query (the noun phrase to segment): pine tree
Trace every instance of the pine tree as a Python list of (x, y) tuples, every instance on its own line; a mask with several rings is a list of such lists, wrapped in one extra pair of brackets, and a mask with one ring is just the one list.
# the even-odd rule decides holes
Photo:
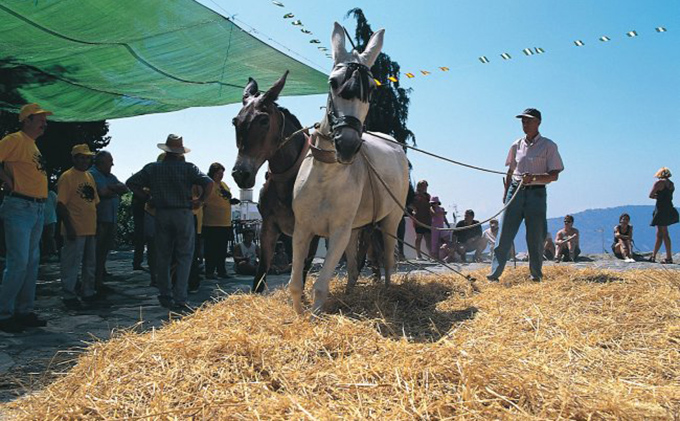
[[(415, 135), (406, 125), (410, 100), (409, 96), (412, 90), (401, 88), (399, 81), (395, 82), (389, 81), (388, 77), (393, 77), (399, 80), (400, 68), (398, 63), (391, 60), (389, 56), (383, 52), (378, 57), (371, 71), (375, 79), (379, 80), (382, 84), (373, 95), (369, 112), (365, 122), (367, 130), (385, 133), (392, 136), (401, 143), (406, 143), (410, 140), (415, 146), (416, 140)], [(358, 51), (364, 50), (373, 31), (360, 7), (349, 10), (346, 17), (354, 17), (357, 23), (355, 33), (355, 43)]]

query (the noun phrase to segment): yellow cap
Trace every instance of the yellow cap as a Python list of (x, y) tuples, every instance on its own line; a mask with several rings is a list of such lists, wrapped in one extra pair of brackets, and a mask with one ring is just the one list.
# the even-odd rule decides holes
[(73, 156), (80, 154), (89, 156), (93, 156), (95, 154), (94, 153), (90, 151), (89, 146), (86, 144), (79, 144), (74, 146), (73, 147), (71, 153), (72, 157)]
[(20, 111), (19, 117), (19, 121), (22, 122), (27, 118), (31, 116), (31, 115), (40, 114), (52, 115), (53, 113), (51, 111), (43, 110), (38, 104), (33, 103), (27, 104), (22, 107)]

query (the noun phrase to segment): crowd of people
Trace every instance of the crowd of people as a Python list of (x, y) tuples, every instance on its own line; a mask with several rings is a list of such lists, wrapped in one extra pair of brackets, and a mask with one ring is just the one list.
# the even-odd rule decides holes
[[(46, 326), (47, 322), (34, 312), (35, 293), (39, 264), (59, 259), (63, 304), (67, 309), (76, 310), (107, 306), (107, 296), (115, 291), (106, 284), (106, 262), (115, 242), (121, 194), (133, 191), (132, 209), (135, 228), (133, 270), (142, 270), (145, 248), (152, 285), (159, 289), (159, 304), (178, 312), (192, 311), (187, 304), (187, 294), (199, 288), (201, 267), (207, 279), (230, 278), (226, 263), (229, 244), (233, 249), (235, 274), (251, 275), (257, 266), (258, 249), (254, 242), (254, 231), (246, 226), (241, 231), (243, 242), (234, 244), (230, 205), (238, 203), (223, 180), (225, 167), (219, 163), (213, 163), (205, 174), (184, 159), (190, 149), (184, 147), (182, 137), (172, 134), (158, 146), (162, 151), (155, 162), (149, 163), (123, 183), (112, 173), (113, 155), (104, 149), (94, 154), (87, 144), (74, 145), (71, 151), (72, 167), (61, 174), (53, 186), (49, 186), (43, 158), (34, 141), (44, 133), (50, 113), (34, 103), (23, 106), (19, 116), (21, 130), (0, 140), (0, 179), (3, 185), (3, 198), (0, 210), (5, 236), (5, 266), (0, 292), (0, 331), (16, 333), (29, 328)], [(271, 273), (284, 273), (290, 270), (290, 261), (283, 247), (278, 247)], [(59, 220), (61, 227), (60, 232), (55, 232)]]
[[(133, 194), (132, 207), (135, 230), (133, 270), (141, 270), (145, 248), (152, 284), (159, 289), (158, 301), (161, 305), (179, 312), (192, 311), (187, 302), (188, 293), (198, 290), (202, 258), (206, 279), (229, 278), (226, 261), (229, 244), (233, 247), (234, 273), (251, 276), (257, 271), (259, 250), (253, 230), (243, 229), (243, 242), (234, 244), (230, 206), (237, 203), (224, 179), (225, 166), (213, 162), (206, 174), (184, 158), (191, 151), (183, 145), (183, 137), (171, 134), (158, 147), (163, 153), (123, 183), (112, 172), (113, 156), (105, 150), (93, 153), (87, 144), (76, 144), (71, 151), (73, 166), (60, 175), (55, 186), (49, 186), (43, 158), (34, 141), (44, 133), (50, 112), (35, 104), (26, 104), (18, 114), (21, 129), (0, 139), (0, 177), (4, 195), (0, 211), (5, 237), (5, 266), (0, 287), (0, 331), (13, 333), (48, 324), (34, 312), (35, 291), (39, 264), (56, 257), (57, 222), (61, 221), (60, 236), (63, 244), (59, 252), (63, 303), (69, 309), (106, 305), (106, 296), (113, 291), (106, 284), (106, 261), (115, 241), (120, 197), (129, 191)], [(482, 261), (484, 250), (490, 249), (491, 271), (487, 278), (491, 281), (498, 281), (509, 258), (514, 255), (514, 239), (523, 220), (526, 226), (531, 280), (541, 282), (543, 260), (576, 261), (580, 255), (579, 232), (571, 215), (564, 216), (564, 227), (553, 237), (547, 232), (546, 209), (546, 186), (557, 179), (564, 166), (555, 143), (538, 132), (543, 117), (537, 109), (529, 108), (519, 115), (525, 135), (513, 143), (508, 154), (503, 202), (506, 206), (501, 222), (492, 218), (487, 229), (483, 230), (472, 209), (465, 210), (464, 217), (452, 227), (438, 196), (429, 195), (427, 180), (419, 181), (409, 205), (416, 234), (415, 246), (418, 259), (423, 259), (423, 238), (428, 257), (449, 262), (466, 262), (470, 252), (474, 262)], [(662, 243), (666, 249), (666, 257), (659, 263), (673, 263), (668, 226), (678, 222), (678, 213), (671, 203), (674, 189), (669, 168), (661, 168), (649, 197), (656, 200), (652, 223), (658, 231), (651, 260), (655, 262)], [(633, 230), (629, 215), (624, 213), (615, 228), (612, 249), (616, 257), (633, 262)], [(290, 272), (291, 262), (283, 243), (278, 243), (270, 272), (278, 274)], [(403, 223), (398, 232), (403, 235)]]

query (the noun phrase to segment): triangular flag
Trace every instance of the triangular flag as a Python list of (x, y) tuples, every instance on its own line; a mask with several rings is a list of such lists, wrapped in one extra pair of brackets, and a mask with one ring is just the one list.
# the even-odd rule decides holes
[(483, 56), (479, 57), (479, 60), (483, 63), (489, 63), (489, 61), (487, 57), (486, 56)]
[(502, 53), (500, 56), (505, 60), (507, 60), (511, 59), (511, 58), (510, 54), (506, 53)]
[(304, 24), (299, 20), (297, 20), (290, 23), (295, 26), (300, 26)]
[(413, 78), (416, 76), (412, 73), (405, 73), (405, 75), (409, 78)]
[(382, 86), (382, 83), (378, 80), (374, 78), (374, 80), (376, 84), (378, 87)]
[(399, 81), (398, 80), (396, 77), (390, 76), (389, 75), (388, 80), (389, 80), (395, 83)]
[(316, 48), (318, 48), (321, 51), (328, 51), (328, 49), (326, 47), (320, 46)]
[(598, 39), (603, 42), (607, 42), (611, 40), (609, 37), (605, 36), (602, 36)]
[(281, 7), (285, 7), (284, 4), (278, 1), (275, 1), (273, 0), (272, 3), (277, 6)]
[(545, 52), (544, 49), (543, 49), (539, 47), (535, 47), (534, 51), (535, 51), (536, 54), (541, 54)]
[(659, 33), (666, 32), (667, 32), (666, 28), (664, 27), (658, 27), (654, 29)]
[(312, 39), (314, 40), (310, 40), (309, 42), (315, 44), (320, 44), (321, 42), (317, 39)]
[(440, 67), (439, 66), (440, 70), (444, 71), (448, 71), (451, 70), (447, 67)]
[(312, 34), (312, 32), (306, 29), (302, 28), (301, 27), (301, 32), (305, 34)]
[(431, 72), (424, 70), (419, 71), (424, 75), (429, 75)]
[(285, 19), (293, 18), (294, 16), (294, 14), (292, 13), (288, 13), (283, 16), (284, 20)]
[(637, 32), (634, 30), (632, 31), (628, 31), (626, 35), (629, 37), (634, 37), (638, 36)]
[(577, 47), (584, 46), (584, 42), (580, 40), (576, 40), (575, 42), (574, 40), (574, 43)]
[(525, 55), (529, 56), (534, 54), (532, 50), (530, 48), (526, 48), (522, 50)]

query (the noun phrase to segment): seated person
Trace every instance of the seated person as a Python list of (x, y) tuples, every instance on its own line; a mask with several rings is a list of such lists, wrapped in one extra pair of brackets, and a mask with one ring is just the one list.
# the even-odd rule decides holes
[(277, 275), (291, 272), (292, 264), (285, 250), (285, 247), (283, 242), (280, 241), (276, 243), (276, 248), (269, 271), (270, 274), (275, 274)]
[(619, 219), (619, 224), (614, 229), (614, 242), (612, 245), (612, 249), (614, 254), (618, 259), (622, 259), (626, 262), (630, 263), (635, 262), (632, 253), (633, 230), (633, 226), (629, 224), (630, 220), (630, 216), (626, 213), (623, 213)]
[(543, 254), (544, 260), (548, 260), (549, 261), (554, 259), (555, 257), (555, 243), (554, 243), (550, 232), (547, 232), (546, 238), (545, 238)]
[(234, 249), (234, 268), (236, 273), (242, 275), (255, 275), (258, 264), (259, 247), (253, 242), (254, 238), (254, 233), (252, 229), (247, 228), (243, 230), (243, 242), (237, 244)]
[(486, 247), (487, 241), (482, 238), (482, 231), (481, 226), (477, 220), (474, 220), (474, 211), (470, 209), (466, 210), (464, 219), (456, 224), (456, 228), (461, 228), (473, 225), (477, 225), (473, 228), (467, 229), (459, 231), (455, 231), (456, 243), (457, 252), (461, 257), (462, 262), (466, 262), (466, 253), (470, 251), (475, 251), (474, 260), (476, 262), (481, 262), (481, 254), (485, 247)]
[(449, 241), (445, 238), (441, 238), (441, 243), (438, 250), (438, 256), (440, 260), (446, 263), (453, 263), (460, 262), (460, 258), (457, 252), (457, 248), (453, 242)]
[(580, 254), (579, 241), (579, 231), (573, 227), (574, 223), (574, 219), (572, 215), (566, 215), (564, 219), (564, 228), (557, 232), (555, 243), (557, 249), (555, 261), (557, 262), (564, 261), (570, 261), (575, 262)]

